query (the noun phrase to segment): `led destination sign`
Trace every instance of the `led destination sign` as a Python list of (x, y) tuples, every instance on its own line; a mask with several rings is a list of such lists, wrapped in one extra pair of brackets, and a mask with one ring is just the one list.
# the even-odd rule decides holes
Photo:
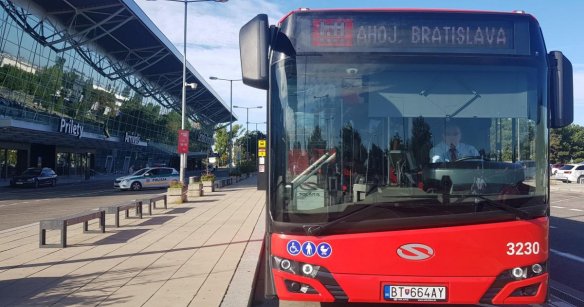
[[(362, 14), (352, 17), (337, 17), (331, 18), (321, 15), (307, 16), (299, 16), (297, 20), (300, 26), (297, 30), (296, 37), (297, 52), (323, 51), (352, 52), (360, 51), (419, 52), (452, 52), (518, 54), (529, 54), (529, 26), (526, 20), (487, 20), (483, 18), (478, 20), (462, 19), (443, 19), (435, 20), (424, 18), (409, 18), (405, 15), (400, 16), (396, 15), (372, 14), (370, 18)], [(305, 31), (310, 33), (310, 42), (299, 39), (302, 35), (297, 31)], [(306, 31), (309, 26), (310, 32)], [(521, 37), (525, 38), (517, 41)]]
[(512, 24), (476, 23), (459, 25), (460, 23), (448, 24), (444, 21), (437, 23), (424, 22), (409, 25), (399, 24), (372, 23), (357, 25), (350, 19), (313, 19), (312, 42), (313, 46), (329, 46), (333, 47), (340, 46), (349, 47), (353, 46), (380, 47), (468, 47), (491, 48), (501, 48), (508, 49), (513, 48), (513, 29)]

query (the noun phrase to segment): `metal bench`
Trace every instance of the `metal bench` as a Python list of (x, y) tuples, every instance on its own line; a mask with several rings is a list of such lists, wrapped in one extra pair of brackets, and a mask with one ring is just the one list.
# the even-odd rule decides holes
[[(104, 210), (107, 214), (115, 214), (115, 227), (119, 227), (119, 214), (121, 211), (125, 211), (125, 217), (126, 219), (130, 218), (129, 213), (129, 209), (135, 209), (136, 217), (142, 219), (143, 215), (143, 207), (144, 202), (142, 201), (135, 200), (130, 202), (112, 205), (113, 206), (99, 208), (100, 210)], [(152, 215), (152, 208), (150, 203), (148, 203), (148, 211), (149, 215)]]
[(148, 201), (149, 205), (155, 207), (153, 208), (157, 209), (156, 204), (157, 201), (163, 200), (164, 202), (164, 209), (167, 209), (167, 195), (165, 194), (161, 194), (163, 195), (158, 195), (142, 201), (144, 202)]
[[(85, 233), (89, 232), (88, 227), (88, 221), (94, 219), (99, 219), (99, 224), (101, 233), (105, 233), (105, 210), (92, 210), (61, 218), (49, 220), (44, 220), (40, 221), (39, 237), (40, 241), (39, 247), (59, 247), (64, 248), (68, 245), (66, 244), (67, 234), (67, 226), (77, 224), (83, 222), (83, 232)], [(61, 237), (60, 244), (46, 244), (46, 230), (61, 230)]]

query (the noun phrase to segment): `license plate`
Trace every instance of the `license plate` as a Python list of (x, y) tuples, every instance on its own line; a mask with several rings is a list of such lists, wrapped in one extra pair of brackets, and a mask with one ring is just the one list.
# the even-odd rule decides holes
[(23, 184), (23, 182), (16, 182), (17, 185), (19, 185)]
[(401, 285), (384, 285), (383, 294), (384, 292), (384, 299), (388, 300), (399, 301), (446, 301), (446, 293), (447, 289), (443, 286), (423, 286)]

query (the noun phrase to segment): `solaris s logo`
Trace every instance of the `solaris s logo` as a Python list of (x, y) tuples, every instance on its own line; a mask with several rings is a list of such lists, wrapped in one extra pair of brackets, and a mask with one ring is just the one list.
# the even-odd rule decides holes
[(402, 258), (409, 260), (424, 260), (429, 258), (434, 255), (434, 250), (430, 247), (426, 245), (422, 244), (413, 243), (411, 244), (407, 244), (400, 246), (397, 250), (397, 254)]

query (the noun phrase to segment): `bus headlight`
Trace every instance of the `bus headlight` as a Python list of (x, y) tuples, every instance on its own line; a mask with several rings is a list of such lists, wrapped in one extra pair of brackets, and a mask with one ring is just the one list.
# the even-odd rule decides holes
[(311, 264), (297, 262), (297, 261), (277, 257), (273, 256), (273, 267), (296, 275), (303, 275), (307, 277), (315, 278), (318, 273), (320, 266), (315, 266)]
[(286, 270), (286, 271), (290, 269), (291, 265), (290, 261), (286, 259), (283, 259), (280, 263), (280, 267), (282, 270)]
[(507, 272), (511, 273), (509, 274), (515, 279), (524, 279), (533, 277), (545, 273), (546, 269), (545, 263), (536, 263), (529, 266), (521, 267), (516, 267)]
[(539, 264), (533, 264), (531, 268), (533, 272), (534, 273), (539, 275), (540, 274), (543, 272), (543, 267)]
[(519, 267), (515, 267), (517, 268), (513, 268), (511, 272), (513, 277), (517, 279), (525, 278), (526, 274), (524, 272), (523, 268)]
[(302, 267), (302, 272), (306, 275), (310, 276), (313, 273), (314, 269), (312, 265), (308, 264), (304, 264)]

